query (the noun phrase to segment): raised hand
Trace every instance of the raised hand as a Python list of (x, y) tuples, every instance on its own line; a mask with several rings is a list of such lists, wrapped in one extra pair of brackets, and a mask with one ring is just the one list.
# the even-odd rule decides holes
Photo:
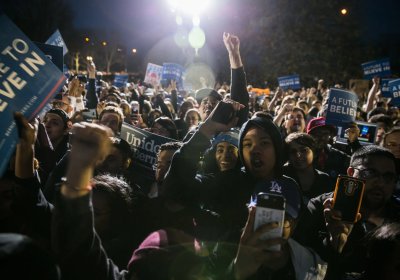
[(230, 66), (232, 69), (236, 69), (241, 67), (243, 66), (240, 54), (240, 41), (238, 37), (225, 32), (223, 34), (223, 38), (224, 44), (228, 52), (229, 56)]
[[(208, 137), (210, 138), (216, 134), (220, 132), (227, 131), (236, 125), (239, 117), (236, 117), (238, 111), (244, 108), (245, 106), (235, 101), (231, 100), (225, 100), (218, 103), (218, 104), (213, 110), (205, 121), (200, 127), (200, 131)], [(224, 110), (219, 109), (221, 103), (229, 104), (232, 108), (234, 112), (235, 117), (231, 118), (228, 123), (223, 123), (215, 121), (215, 119), (220, 119), (224, 118), (223, 114), (226, 113)]]
[(36, 118), (30, 124), (28, 121), (20, 112), (15, 112), (14, 115), (14, 119), (16, 123), (19, 137), (20, 143), (23, 142), (26, 144), (33, 145), (37, 137), (38, 128), (39, 122)]
[(223, 35), (223, 40), (226, 48), (229, 53), (239, 53), (240, 45), (240, 41), (238, 37), (229, 33), (224, 32)]
[(112, 146), (109, 137), (113, 135), (109, 128), (95, 124), (82, 122), (82, 123), (75, 123), (71, 130), (72, 134), (71, 143), (72, 147), (67, 172), (66, 182), (62, 186), (61, 191), (63, 195), (69, 198), (75, 198), (87, 194), (91, 189), (89, 182), (93, 174), (95, 166), (104, 160), (109, 153)]
[(87, 66), (88, 75), (89, 79), (95, 79), (96, 77), (96, 68), (94, 63), (93, 60), (89, 60), (91, 61), (88, 61)]

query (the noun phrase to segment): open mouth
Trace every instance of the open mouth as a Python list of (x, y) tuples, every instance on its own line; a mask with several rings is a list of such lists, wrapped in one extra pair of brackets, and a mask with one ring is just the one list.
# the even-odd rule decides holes
[(263, 162), (259, 159), (251, 159), (251, 164), (253, 168), (257, 169), (262, 167), (263, 166)]

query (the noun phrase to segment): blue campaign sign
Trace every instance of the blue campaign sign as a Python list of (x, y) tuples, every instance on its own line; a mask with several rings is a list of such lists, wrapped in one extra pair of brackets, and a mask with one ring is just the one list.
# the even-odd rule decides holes
[(68, 68), (66, 64), (64, 64), (63, 67), (63, 71), (65, 76), (68, 78), (70, 77), (70, 73)]
[(163, 83), (167, 84), (169, 80), (175, 80), (177, 83), (177, 88), (180, 90), (184, 89), (183, 88), (183, 77), (184, 69), (181, 65), (174, 63), (163, 63), (162, 82)]
[(61, 70), (59, 71), (63, 71), (64, 62), (63, 57), (64, 57), (63, 53), (63, 49), (62, 47), (36, 42), (35, 43), (44, 54)]
[(397, 106), (400, 105), (400, 79), (396, 79), (389, 82), (389, 87), (391, 94), (391, 102), (392, 104)]
[(125, 87), (129, 77), (128, 74), (115, 74), (114, 79), (113, 85), (119, 88), (124, 87)]
[(291, 89), (296, 90), (301, 88), (300, 78), (299, 75), (291, 75), (287, 76), (279, 77), (278, 78), (279, 87), (285, 90)]
[(375, 76), (382, 77), (386, 77), (390, 75), (391, 74), (390, 63), (389, 58), (384, 58), (386, 59), (382, 59), (373, 61), (366, 62), (362, 64), (361, 64), (363, 71), (365, 80), (366, 79), (371, 79)]
[(390, 98), (391, 96), (390, 88), (389, 87), (389, 82), (393, 79), (381, 79), (381, 90), (382, 96), (386, 98)]
[(358, 100), (358, 96), (354, 93), (348, 91), (342, 90), (335, 88), (331, 88), (329, 94), (328, 103), (327, 101), (326, 124), (330, 124), (343, 127), (347, 124), (355, 121), (357, 110)]
[(13, 117), (13, 112), (18, 111), (29, 119), (34, 118), (48, 102), (60, 89), (64, 84), (66, 78), (63, 74), (40, 50), (31, 40), (16, 27), (10, 19), (3, 14), (0, 14), (0, 57), (0, 131), (2, 131), (3, 135), (0, 141), (0, 173), (2, 174), (6, 169), (9, 159), (13, 152), (18, 140), (17, 130)]
[(58, 29), (48, 38), (48, 40), (44, 43), (51, 45), (58, 46), (63, 48), (63, 55), (64, 55), (69, 52), (68, 51), (67, 47), (61, 35), (61, 34)]
[(161, 145), (168, 142), (176, 142), (176, 140), (170, 139), (133, 126), (123, 122), (120, 137), (129, 143), (132, 149), (133, 153), (133, 167), (136, 169), (140, 169), (142, 173), (141, 174), (146, 177), (154, 180), (155, 172), (154, 167), (157, 162), (157, 155), (159, 151)]

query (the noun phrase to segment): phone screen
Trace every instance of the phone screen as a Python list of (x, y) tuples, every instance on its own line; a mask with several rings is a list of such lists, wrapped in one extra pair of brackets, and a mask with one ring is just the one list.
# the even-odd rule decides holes
[[(278, 222), (280, 226), (263, 234), (261, 238), (265, 240), (268, 239), (282, 237), (283, 230), (283, 226), (285, 214), (285, 200), (283, 196), (274, 194), (262, 193), (257, 194), (257, 203), (255, 217), (254, 230), (258, 229), (262, 225), (267, 223)], [(269, 248), (270, 251), (280, 251), (282, 246), (278, 245), (274, 245)]]

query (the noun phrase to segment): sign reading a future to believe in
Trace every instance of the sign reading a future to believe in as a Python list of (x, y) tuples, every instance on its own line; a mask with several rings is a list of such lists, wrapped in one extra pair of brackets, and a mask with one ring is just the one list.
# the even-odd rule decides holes
[(3, 133), (0, 142), (0, 173), (4, 173), (10, 157), (18, 140), (17, 130), (13, 117), (13, 113), (17, 111), (21, 112), (26, 118), (31, 119), (37, 115), (46, 104), (59, 90), (64, 84), (66, 78), (60, 70), (52, 63), (50, 59), (43, 54), (35, 44), (16, 27), (10, 19), (3, 14), (0, 14), (0, 123), (0, 131)]
[(392, 104), (397, 106), (400, 105), (400, 79), (396, 79), (389, 82), (389, 87), (391, 94), (391, 102)]
[(390, 75), (391, 73), (390, 63), (389, 59), (385, 58), (386, 59), (382, 59), (373, 61), (366, 62), (361, 65), (363, 69), (365, 79), (371, 79), (375, 76), (382, 77), (386, 77)]
[(278, 77), (278, 79), (279, 87), (285, 90), (291, 89), (296, 90), (301, 88), (300, 79), (299, 75), (289, 75), (291, 76)]
[(327, 104), (326, 119), (326, 124), (331, 124), (337, 126), (342, 126), (355, 121), (357, 112), (357, 107), (358, 99), (357, 95), (351, 92), (334, 88), (331, 88), (329, 92), (329, 96)]

